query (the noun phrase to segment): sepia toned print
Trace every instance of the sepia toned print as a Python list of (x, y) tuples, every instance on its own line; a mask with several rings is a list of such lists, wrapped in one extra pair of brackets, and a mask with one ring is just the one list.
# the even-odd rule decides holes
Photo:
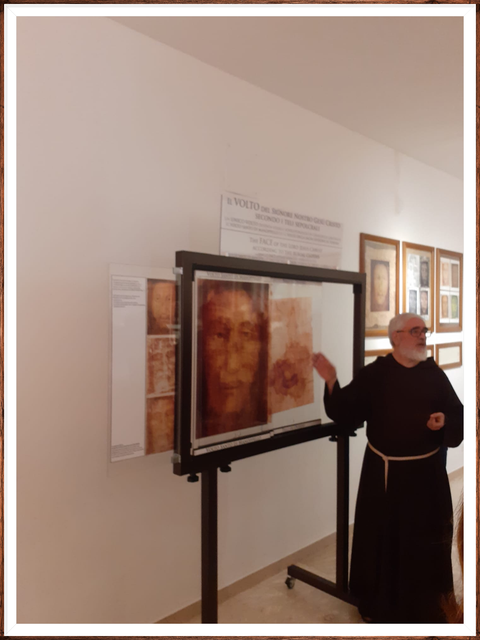
[(450, 287), (450, 261), (441, 259), (441, 286), (444, 287)]
[(262, 425), (268, 422), (267, 378), (268, 370), (268, 305), (269, 287), (265, 284), (208, 280), (198, 282), (198, 325), (199, 329), (197, 361), (197, 412), (196, 435), (200, 438)]
[(459, 287), (459, 264), (457, 263), (452, 262), (451, 265), (451, 271), (452, 281), (451, 285), (454, 289)]
[(147, 396), (158, 395), (174, 391), (175, 383), (175, 338), (171, 337), (155, 337), (147, 336)]
[(441, 294), (441, 319), (446, 319), (447, 321), (449, 317), (448, 306), (449, 308), (448, 301), (448, 296), (447, 294), (443, 294), (442, 296)]
[(389, 262), (380, 260), (371, 260), (371, 311), (388, 311), (390, 307), (389, 302)]
[(174, 442), (174, 395), (160, 398), (151, 398), (147, 399), (146, 435), (145, 452), (147, 454), (159, 453), (172, 450)]
[(148, 279), (147, 333), (150, 335), (162, 335), (172, 333), (176, 315), (176, 295), (175, 282), (168, 280), (160, 280)]
[(312, 323), (312, 298), (289, 298), (270, 301), (270, 319), (271, 333), (270, 338), (269, 397), (271, 413), (276, 413), (314, 402), (312, 358), (313, 350)]

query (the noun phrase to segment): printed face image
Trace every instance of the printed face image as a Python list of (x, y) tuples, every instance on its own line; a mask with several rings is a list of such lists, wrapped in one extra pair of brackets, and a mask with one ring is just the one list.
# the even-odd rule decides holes
[(147, 341), (147, 395), (158, 395), (173, 391), (175, 386), (175, 338), (169, 337), (152, 337), (148, 336)]
[(447, 261), (442, 261), (441, 264), (441, 286), (449, 287), (450, 285), (450, 263)]
[(199, 378), (200, 418), (197, 422), (197, 437), (204, 437), (268, 423), (267, 387), (268, 343), (267, 319), (268, 315), (268, 285), (203, 280), (199, 284), (199, 307), (201, 330), (198, 358), (200, 373)]
[(420, 291), (420, 315), (428, 315), (429, 312), (428, 307), (428, 292), (424, 290)]
[(458, 318), (458, 296), (452, 294), (451, 299), (451, 315), (452, 319), (454, 318)]
[(166, 397), (147, 399), (146, 439), (145, 452), (147, 454), (159, 453), (172, 450), (174, 442), (174, 395)]
[(426, 260), (421, 260), (420, 265), (420, 286), (423, 286), (428, 287), (429, 285), (429, 262)]
[(371, 263), (371, 311), (389, 311), (389, 263), (384, 261), (372, 260)]
[(449, 316), (448, 311), (448, 295), (442, 295), (441, 298), (441, 318), (444, 319), (448, 319)]
[(459, 264), (453, 263), (451, 265), (451, 270), (452, 282), (451, 286), (457, 288), (459, 287)]
[(147, 312), (148, 322), (148, 334), (151, 335), (167, 334), (172, 332), (172, 326), (175, 322), (175, 308), (176, 300), (175, 281), (149, 280), (148, 281), (148, 308)]
[(415, 290), (410, 290), (409, 293), (409, 313), (417, 313), (417, 291)]
[(313, 351), (312, 314), (312, 299), (307, 297), (299, 298), (273, 299), (270, 305), (269, 313), (271, 330), (270, 341), (269, 366), (269, 391), (270, 409), (272, 414), (308, 404), (314, 402), (312, 357)]

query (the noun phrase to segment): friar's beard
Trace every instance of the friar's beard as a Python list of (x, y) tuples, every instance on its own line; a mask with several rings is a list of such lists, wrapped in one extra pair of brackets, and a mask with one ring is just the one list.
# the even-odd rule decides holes
[(401, 346), (399, 349), (401, 355), (406, 358), (410, 360), (418, 362), (425, 361), (428, 357), (426, 344), (422, 347), (412, 348)]

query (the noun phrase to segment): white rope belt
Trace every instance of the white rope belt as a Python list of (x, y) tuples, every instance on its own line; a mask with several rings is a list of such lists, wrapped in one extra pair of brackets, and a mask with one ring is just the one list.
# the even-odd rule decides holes
[(384, 460), (385, 466), (385, 492), (387, 489), (388, 469), (388, 465), (389, 461), (402, 461), (417, 460), (427, 458), (432, 456), (437, 453), (440, 449), (440, 447), (426, 454), (415, 456), (405, 456), (401, 457), (391, 456), (387, 456), (382, 453), (373, 447), (369, 441), (368, 444), (369, 448)]

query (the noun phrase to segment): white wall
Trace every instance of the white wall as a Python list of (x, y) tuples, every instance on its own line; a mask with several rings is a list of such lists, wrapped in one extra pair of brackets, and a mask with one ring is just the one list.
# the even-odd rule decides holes
[[(18, 18), (18, 622), (154, 622), (200, 598), (200, 486), (173, 475), (170, 464), (160, 464), (156, 456), (108, 464), (109, 369), (108, 350), (109, 330), (108, 263), (172, 267), (176, 249), (219, 253), (220, 193), (226, 189), (257, 197), (272, 205), (333, 219), (344, 223), (343, 269), (358, 271), (360, 231), (462, 252), (462, 183), (455, 179), (104, 18)], [(224, 586), (331, 533), (335, 527), (335, 445), (322, 440), (234, 463), (232, 473), (219, 475), (219, 512), (220, 586)], [(332, 317), (333, 330), (325, 348), (338, 360), (342, 381), (349, 381), (349, 355), (344, 353), (342, 320)], [(352, 493), (356, 489), (365, 439), (364, 433), (352, 441)], [(460, 396), (464, 395), (462, 369), (449, 374)], [(450, 470), (462, 465), (461, 450), (450, 453)], [(383, 340), (369, 341), (367, 347), (383, 347)]]

